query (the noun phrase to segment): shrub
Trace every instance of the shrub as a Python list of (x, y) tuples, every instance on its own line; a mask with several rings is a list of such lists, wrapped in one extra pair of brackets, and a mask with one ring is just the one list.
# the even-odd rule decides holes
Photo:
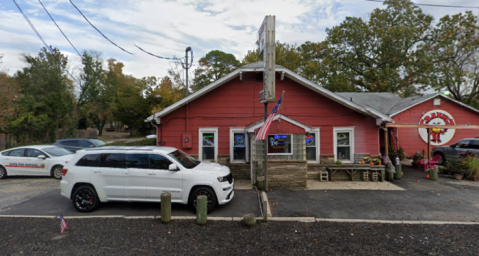
[(467, 172), (467, 166), (465, 166), (464, 161), (451, 159), (452, 160), (448, 160), (445, 164), (446, 169), (452, 174), (463, 174)]
[(466, 167), (467, 165), (467, 174), (466, 174), (468, 179), (473, 179), (471, 180), (478, 181), (479, 179), (479, 159), (478, 159), (475, 154), (474, 156), (469, 156), (465, 158), (464, 159), (464, 163)]

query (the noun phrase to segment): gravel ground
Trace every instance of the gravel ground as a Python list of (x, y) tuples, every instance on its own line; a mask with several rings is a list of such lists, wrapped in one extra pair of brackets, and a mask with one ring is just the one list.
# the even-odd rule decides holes
[(312, 223), (290, 222), (279, 222), (259, 223), (255, 228), (247, 228), (239, 222), (225, 221), (210, 221), (204, 226), (195, 225), (193, 220), (174, 220), (169, 224), (163, 224), (157, 219), (130, 219), (116, 218), (66, 219), (69, 228), (60, 236), (59, 219), (23, 218), (0, 218), (0, 255), (168, 255), (478, 255), (478, 237), (479, 225), (422, 225), (320, 222)]

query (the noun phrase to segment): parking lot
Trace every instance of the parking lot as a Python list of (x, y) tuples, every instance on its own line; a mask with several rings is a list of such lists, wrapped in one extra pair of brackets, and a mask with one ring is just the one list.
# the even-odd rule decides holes
[[(81, 213), (76, 211), (70, 200), (60, 195), (60, 181), (52, 178), (44, 177), (10, 177), (4, 180), (0, 180), (0, 215), (43, 216), (57, 216), (61, 213), (66, 216), (155, 216), (160, 215), (160, 203), (138, 203), (118, 202), (104, 203), (97, 209), (90, 213)], [(210, 214), (210, 216), (227, 217), (240, 217), (250, 213), (260, 216), (261, 214), (255, 190), (236, 189), (234, 200), (227, 204), (216, 208)], [(172, 204), (172, 216), (195, 216), (195, 213), (189, 206), (180, 204)]]
[[(310, 181), (307, 189), (272, 189), (268, 194), (270, 208), (274, 217), (313, 217), (325, 219), (355, 219), (378, 220), (422, 221), (479, 222), (479, 182), (454, 180), (451, 176), (441, 175), (437, 181), (430, 181), (425, 178), (425, 173), (416, 169), (404, 167), (404, 178), (390, 182), (326, 182)], [(0, 215), (29, 216), (58, 216), (61, 212), (66, 216), (160, 216), (160, 203), (137, 203), (115, 202), (105, 203), (91, 213), (80, 213), (75, 210), (70, 200), (60, 195), (59, 181), (51, 178), (27, 177), (10, 177), (4, 180), (0, 180)], [(230, 203), (216, 208), (208, 215), (214, 217), (240, 217), (250, 213), (261, 216), (257, 195), (255, 190), (242, 185), (242, 189), (236, 189), (234, 198)], [(172, 216), (195, 216), (194, 211), (188, 205), (172, 204)], [(248, 184), (247, 180), (242, 183)]]

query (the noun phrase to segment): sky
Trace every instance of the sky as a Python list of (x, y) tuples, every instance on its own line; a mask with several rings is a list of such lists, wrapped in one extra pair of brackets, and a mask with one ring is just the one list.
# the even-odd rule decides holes
[[(101, 53), (103, 59), (113, 58), (125, 64), (123, 72), (138, 78), (149, 76), (164, 77), (171, 68), (178, 70), (183, 69), (175, 61), (153, 57), (139, 50), (135, 45), (156, 55), (169, 58), (184, 58), (186, 47), (191, 47), (193, 51), (193, 66), (190, 71), (197, 67), (199, 59), (214, 49), (233, 54), (240, 62), (249, 51), (256, 49), (257, 32), (266, 15), (274, 15), (276, 20), (276, 40), (286, 43), (299, 45), (307, 41), (320, 42), (326, 38), (326, 29), (339, 25), (348, 16), (366, 18), (376, 8), (384, 8), (384, 3), (362, 0), (177, 0), (12, 0), (0, 0), (0, 53), (3, 57), (0, 64), (0, 70), (12, 74), (26, 66), (22, 58), (24, 54), (36, 56), (44, 45), (16, 6), (16, 2), (47, 44), (58, 48), (69, 60), (69, 71), (77, 77), (81, 69), (81, 59), (75, 50), (65, 38), (42, 7), (41, 2), (76, 49), (81, 53), (86, 50), (93, 50)], [(420, 6), (425, 13), (433, 15), (436, 21), (447, 14), (451, 15), (471, 10), (475, 15), (479, 15), (479, 8), (461, 8)], [(412, 0), (417, 4), (427, 4), (465, 6), (479, 6), (470, 0)], [(73, 2), (95, 27), (116, 44), (132, 54), (123, 51), (108, 41), (87, 22), (71, 2)]]

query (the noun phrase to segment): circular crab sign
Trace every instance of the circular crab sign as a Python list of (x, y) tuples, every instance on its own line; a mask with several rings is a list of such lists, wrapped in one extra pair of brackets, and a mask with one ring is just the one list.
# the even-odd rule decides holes
[[(452, 116), (447, 112), (443, 110), (433, 110), (424, 114), (420, 119), (419, 124), (438, 125), (455, 125), (455, 122)], [(433, 128), (430, 132), (430, 141), (431, 145), (441, 145), (445, 144), (451, 140), (455, 133), (455, 129), (451, 129), (443, 128), (445, 129), (437, 128)], [(422, 140), (427, 143), (427, 128), (418, 128), (419, 134)]]

